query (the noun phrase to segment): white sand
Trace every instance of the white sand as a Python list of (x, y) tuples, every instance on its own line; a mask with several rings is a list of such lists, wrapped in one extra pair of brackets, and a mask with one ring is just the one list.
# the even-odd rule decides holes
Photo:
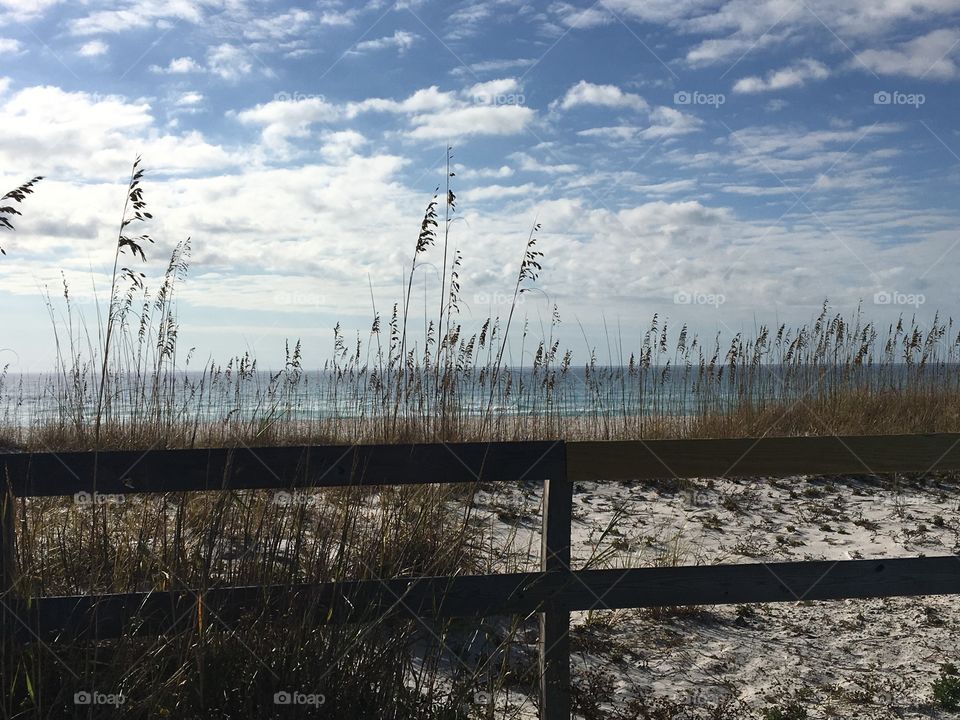
[[(795, 701), (807, 709), (809, 718), (937, 718), (960, 717), (934, 707), (931, 686), (942, 662), (960, 662), (960, 598), (930, 597), (703, 607), (693, 611), (663, 614), (643, 609), (574, 614), (572, 622), (574, 683), (582, 687), (593, 673), (608, 673), (608, 685), (598, 684), (599, 717), (610, 717), (633, 696), (673, 698), (678, 712), (656, 717), (762, 717), (761, 710)], [(574, 500), (573, 551), (575, 569), (594, 557), (593, 567), (608, 567), (894, 557), (960, 554), (960, 487), (954, 483), (896, 484), (869, 479), (813, 479), (798, 477), (779, 480), (694, 482), (692, 490), (624, 483), (577, 483)], [(487, 485), (475, 498), (497, 572), (535, 569), (538, 563), (541, 495), (538, 485), (512, 486)], [(502, 708), (497, 717), (537, 717), (531, 701), (513, 688), (509, 700), (516, 712)], [(728, 698), (733, 704), (728, 714), (712, 716), (709, 710)], [(520, 661), (529, 664), (532, 635), (527, 631)], [(600, 543), (601, 535), (614, 518), (613, 526)]]

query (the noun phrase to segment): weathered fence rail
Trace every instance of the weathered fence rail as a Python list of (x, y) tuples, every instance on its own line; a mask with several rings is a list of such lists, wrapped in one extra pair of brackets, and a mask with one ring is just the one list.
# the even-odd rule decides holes
[[(580, 610), (950, 594), (960, 594), (960, 560), (956, 556), (577, 571), (571, 567), (570, 542), (573, 482), (590, 480), (814, 475), (818, 474), (960, 471), (960, 434), (927, 435), (591, 442), (534, 442), (168, 450), (73, 453), (0, 454), (0, 464), (6, 484), (1, 513), (0, 578), (3, 582), (4, 632), (23, 642), (60, 637), (103, 639), (129, 634), (164, 634), (193, 628), (201, 604), (228, 625), (252, 610), (283, 613), (295, 608), (322, 623), (365, 622), (394, 614), (439, 617), (540, 613), (541, 715), (547, 720), (570, 717), (569, 613)], [(18, 596), (14, 571), (13, 498), (91, 493), (146, 493), (429, 483), (515, 482), (523, 480), (544, 482), (544, 507), (541, 572), (476, 576), (397, 578), (279, 586), (227, 587), (117, 594), (27, 598)]]

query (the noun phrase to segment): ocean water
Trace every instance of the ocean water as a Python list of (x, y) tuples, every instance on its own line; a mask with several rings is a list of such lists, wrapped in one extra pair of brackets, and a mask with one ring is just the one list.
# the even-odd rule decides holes
[[(447, 410), (466, 416), (482, 416), (490, 407), (495, 414), (520, 415), (690, 415), (708, 408), (723, 409), (746, 403), (783, 401), (851, 388), (899, 391), (909, 388), (960, 388), (960, 364), (943, 364), (922, 369), (901, 364), (874, 366), (785, 366), (772, 364), (708, 374), (697, 367), (650, 367), (638, 372), (617, 366), (569, 369), (566, 373), (509, 368), (500, 373), (492, 393), (489, 374), (476, 369), (456, 373), (454, 391), (447, 394)], [(282, 414), (288, 420), (308, 421), (374, 416), (394, 406), (394, 397), (378, 387), (375, 372), (340, 376), (323, 370), (289, 374), (258, 371), (248, 373), (187, 371), (165, 376), (158, 382), (120, 375), (111, 384), (106, 399), (113, 418), (160, 412), (162, 417), (197, 420), (204, 422)], [(0, 381), (0, 422), (24, 426), (64, 416), (92, 418), (97, 407), (98, 383), (91, 375), (77, 381), (53, 374), (4, 375)], [(437, 414), (439, 396), (432, 377), (418, 377), (400, 403), (400, 414)]]

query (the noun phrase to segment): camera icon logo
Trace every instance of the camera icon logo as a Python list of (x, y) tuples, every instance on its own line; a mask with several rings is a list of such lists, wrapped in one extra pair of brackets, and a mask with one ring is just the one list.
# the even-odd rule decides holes
[(691, 102), (691, 94), (686, 91), (679, 91), (674, 94), (674, 103), (681, 105), (689, 105)]
[(79, 705), (88, 705), (92, 704), (93, 698), (91, 693), (87, 691), (79, 691), (74, 694), (74, 704)]
[(879, 91), (874, 94), (874, 103), (878, 105), (887, 105), (891, 104), (892, 98), (891, 94), (886, 91)]

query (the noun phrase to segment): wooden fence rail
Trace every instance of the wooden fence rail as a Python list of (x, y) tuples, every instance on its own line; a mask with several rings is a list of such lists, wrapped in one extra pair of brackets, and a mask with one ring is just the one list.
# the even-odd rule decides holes
[[(351, 446), (317, 446), (223, 449), (0, 454), (0, 470), (7, 486), (0, 506), (0, 578), (4, 612), (3, 633), (21, 642), (68, 637), (97, 640), (135, 634), (165, 634), (195, 628), (200, 604), (228, 626), (251, 611), (281, 615), (295, 612), (320, 624), (372, 621), (386, 617), (443, 617), (509, 614), (540, 617), (541, 717), (547, 720), (570, 719), (569, 615), (574, 611), (605, 609), (950, 594), (960, 594), (960, 559), (955, 556), (889, 559), (766, 563), (685, 567), (576, 570), (571, 567), (571, 513), (574, 482), (637, 478), (778, 477), (818, 474), (960, 471), (960, 434), (593, 442), (529, 442)], [(21, 497), (258, 489), (292, 490), (296, 488), (427, 483), (517, 482), (525, 480), (545, 483), (541, 572), (472, 576), (392, 578), (295, 585), (235, 587), (97, 595), (24, 598), (17, 593), (14, 572), (13, 498)]]

